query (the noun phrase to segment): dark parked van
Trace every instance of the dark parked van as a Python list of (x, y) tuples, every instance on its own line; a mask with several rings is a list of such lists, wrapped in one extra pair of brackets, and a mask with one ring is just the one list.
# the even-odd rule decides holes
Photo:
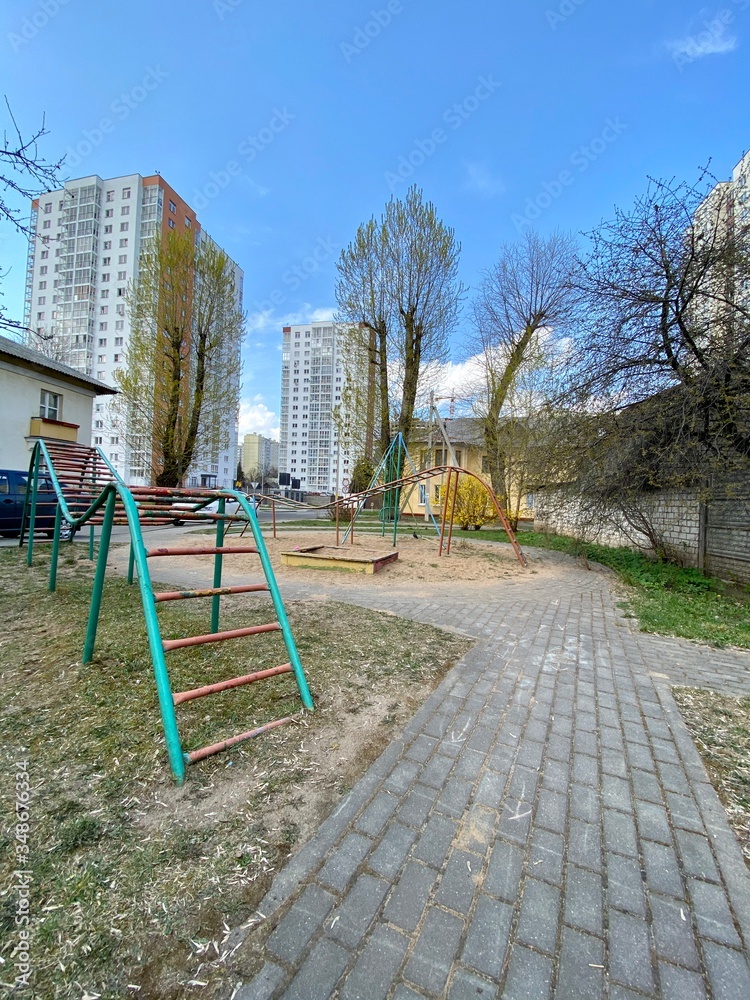
[[(23, 471), (0, 469), (0, 536), (9, 537), (16, 537), (20, 534), (26, 494), (28, 486), (28, 473)], [(37, 498), (37, 507), (36, 530), (44, 531), (50, 537), (54, 536), (55, 511), (57, 500), (53, 485), (50, 479), (40, 477)]]

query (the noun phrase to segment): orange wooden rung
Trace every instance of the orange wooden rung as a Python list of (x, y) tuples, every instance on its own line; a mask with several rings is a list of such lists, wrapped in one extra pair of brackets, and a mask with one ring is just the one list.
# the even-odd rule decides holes
[(216, 642), (274, 631), (281, 631), (280, 623), (270, 623), (264, 625), (183, 638), (171, 640), (164, 640), (162, 644), (165, 652), (175, 649), (200, 645), (206, 643)]
[(291, 672), (292, 668), (290, 662), (277, 667), (271, 668), (186, 691), (173, 694), (173, 703), (176, 705), (211, 694), (238, 687), (285, 673)]
[(266, 724), (226, 740), (189, 753), (186, 756), (189, 763), (194, 763), (209, 756), (229, 748), (239, 743), (259, 735), (269, 730), (285, 724), (294, 721), (293, 717), (286, 717)]

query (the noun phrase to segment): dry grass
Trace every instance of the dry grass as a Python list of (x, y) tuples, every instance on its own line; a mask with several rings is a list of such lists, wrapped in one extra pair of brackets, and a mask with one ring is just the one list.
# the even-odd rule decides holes
[[(57, 595), (45, 591), (46, 556), (28, 571), (15, 549), (0, 552), (3, 587), (1, 606), (0, 802), (4, 816), (12, 816), (14, 761), (29, 759), (32, 788), (31, 815), (34, 996), (51, 1000), (71, 997), (138, 998), (229, 997), (237, 977), (227, 939), (229, 930), (247, 919), (294, 843), (309, 836), (339, 796), (350, 787), (469, 643), (464, 639), (386, 615), (321, 601), (295, 602), (287, 609), (316, 702), (316, 713), (304, 713), (298, 722), (190, 768), (186, 785), (176, 789), (169, 775), (138, 590), (117, 579), (107, 581), (95, 661), (85, 668), (80, 662), (93, 569), (77, 550), (64, 558)], [(183, 745), (189, 748), (212, 742), (300, 708), (293, 679), (288, 675), (178, 708)], [(277, 636), (265, 636), (170, 654), (170, 677), (176, 690), (285, 661)], [(11, 823), (0, 830), (0, 981), (7, 979), (14, 940), (15, 899), (7, 887), (14, 866)], [(193, 634), (207, 630), (208, 602), (195, 601), (160, 607), (164, 635)], [(223, 606), (222, 629), (272, 620), (268, 598), (236, 597)]]
[(673, 694), (700, 754), (710, 778), (725, 808), (729, 822), (738, 837), (746, 862), (750, 868), (750, 698), (735, 698), (696, 688), (673, 688)]

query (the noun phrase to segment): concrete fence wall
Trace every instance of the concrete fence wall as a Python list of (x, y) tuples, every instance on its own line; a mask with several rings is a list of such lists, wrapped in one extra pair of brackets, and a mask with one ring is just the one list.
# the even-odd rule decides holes
[[(670, 554), (685, 565), (697, 567), (720, 577), (750, 582), (750, 485), (735, 485), (707, 505), (701, 503), (697, 490), (669, 491), (644, 495), (642, 507)], [(585, 522), (574, 494), (557, 491), (542, 491), (538, 494), (535, 524), (538, 529), (590, 539), (592, 534)], [(596, 533), (596, 540), (606, 545), (621, 545), (648, 548), (647, 540), (612, 514), (607, 526)]]

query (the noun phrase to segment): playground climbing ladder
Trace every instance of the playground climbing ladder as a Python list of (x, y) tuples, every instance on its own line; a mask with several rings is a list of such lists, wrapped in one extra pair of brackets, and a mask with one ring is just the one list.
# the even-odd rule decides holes
[[(127, 525), (130, 534), (129, 583), (137, 573), (169, 760), (176, 781), (183, 782), (187, 765), (293, 720), (293, 716), (277, 719), (205, 747), (184, 753), (180, 739), (175, 708), (184, 702), (287, 673), (293, 673), (304, 708), (313, 710), (313, 702), (253, 505), (239, 491), (127, 486), (99, 449), (69, 444), (38, 441), (32, 453), (20, 544), (27, 538), (27, 563), (31, 565), (34, 547), (34, 525), (45, 494), (40, 492), (40, 480), (51, 479), (57, 499), (49, 584), (54, 591), (63, 526), (68, 525), (71, 539), (86, 524), (90, 529), (90, 558), (94, 556), (93, 525), (101, 526), (98, 555), (82, 662), (90, 663), (93, 656), (111, 534), (114, 525)], [(284, 664), (178, 693), (171, 691), (166, 655), (173, 650), (281, 631), (289, 661)], [(154, 592), (149, 567), (153, 559), (202, 555), (213, 555), (213, 585), (204, 589)], [(171, 639), (162, 638), (156, 605), (164, 602), (211, 597), (211, 627), (207, 634)], [(223, 595), (268, 591), (277, 620), (266, 624), (220, 631), (220, 602)], [(166, 525), (178, 521), (201, 521), (215, 524), (215, 544), (194, 548), (186, 547), (146, 548), (141, 525)], [(247, 553), (258, 554), (266, 583), (222, 587), (223, 557)], [(250, 523), (253, 545), (224, 546), (226, 522), (238, 517)]]

